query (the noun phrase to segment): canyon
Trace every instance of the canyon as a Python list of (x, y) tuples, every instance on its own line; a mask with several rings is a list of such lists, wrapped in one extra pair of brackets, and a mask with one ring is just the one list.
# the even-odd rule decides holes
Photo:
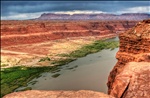
[(1, 24), (1, 36), (2, 44), (1, 42), (2, 47), (21, 44), (26, 44), (42, 42), (50, 40), (63, 39), (68, 37), (72, 37), (91, 36), (96, 36), (110, 34), (115, 34), (121, 31), (124, 31), (132, 27), (136, 24), (136, 21), (108, 21), (104, 22), (98, 21), (79, 21), (81, 22), (75, 21), (2, 21)]
[[(107, 82), (108, 88), (108, 95), (98, 92), (85, 90), (75, 91), (49, 91), (35, 90), (31, 90), (19, 92), (14, 92), (3, 97), (6, 98), (26, 98), (27, 96), (30, 98), (34, 98), (35, 96), (38, 98), (44, 97), (63, 98), (68, 98), (72, 97), (81, 98), (105, 98), (103, 97), (110, 98), (134, 98), (132, 97), (139, 98), (148, 98), (150, 97), (149, 93), (150, 93), (149, 85), (150, 61), (150, 19), (148, 19), (137, 23), (133, 28), (130, 28), (130, 25), (127, 31), (123, 32), (126, 28), (119, 29), (119, 35), (120, 43), (119, 50), (116, 55), (116, 57), (118, 61), (110, 73), (109, 77), (108, 78), (108, 84)], [(109, 37), (116, 36), (118, 33), (111, 28), (113, 30), (111, 30), (107, 28), (108, 31), (101, 35), (105, 35), (106, 34), (108, 38)], [(3, 44), (4, 49), (8, 49), (7, 45)], [(99, 39), (102, 37), (97, 37), (92, 39), (92, 37), (91, 36), (92, 41), (94, 39)], [(27, 44), (25, 42), (23, 46)], [(83, 37), (84, 37), (88, 35), (84, 35)], [(11, 45), (9, 46), (13, 49)], [(89, 38), (87, 39), (83, 39), (89, 40)], [(36, 44), (37, 45), (35, 41), (34, 44)], [(18, 45), (20, 47), (19, 42)], [(79, 38), (78, 36), (75, 37)], [(105, 37), (106, 37), (106, 36), (102, 36)]]
[(2, 60), (1, 58), (2, 65), (11, 66), (21, 65), (32, 66), (32, 65), (37, 66), (35, 65), (40, 66), (44, 65), (47, 66), (52, 66), (48, 64), (51, 62), (38, 62), (41, 58), (47, 56), (51, 58), (53, 60), (61, 58), (57, 55), (60, 54), (65, 53), (69, 53), (80, 48), (81, 46), (92, 43), (95, 40), (114, 37), (118, 35), (119, 33), (124, 31), (134, 26), (137, 22), (138, 21), (84, 21), (69, 21), (57, 20), (46, 21), (26, 20), (24, 21), (1, 21), (1, 54)]

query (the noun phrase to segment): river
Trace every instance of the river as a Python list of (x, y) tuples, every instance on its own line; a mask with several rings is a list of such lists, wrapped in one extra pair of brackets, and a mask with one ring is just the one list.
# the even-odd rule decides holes
[[(76, 60), (68, 64), (61, 66), (58, 72), (52, 73), (48, 72), (42, 73), (40, 77), (34, 79), (28, 83), (28, 87), (32, 87), (32, 89), (41, 90), (89, 90), (98, 91), (102, 92), (107, 93), (107, 85), (106, 85), (108, 78), (110, 72), (116, 63), (117, 61), (115, 58), (116, 53), (118, 50), (118, 48), (113, 49), (115, 50), (105, 49), (96, 53), (87, 55), (86, 57), (79, 58)], [(114, 39), (110, 39), (107, 41), (111, 41), (116, 40), (116, 38)], [(33, 82), (36, 81), (35, 83)]]

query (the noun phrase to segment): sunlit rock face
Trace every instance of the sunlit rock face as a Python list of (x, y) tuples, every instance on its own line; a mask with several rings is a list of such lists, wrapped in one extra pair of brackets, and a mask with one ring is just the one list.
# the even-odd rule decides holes
[(150, 86), (149, 82), (150, 78), (149, 72), (150, 74), (150, 18), (149, 20), (145, 20), (141, 22), (139, 22), (136, 26), (131, 29), (130, 29), (124, 33), (122, 33), (119, 35), (120, 43), (120, 47), (116, 57), (118, 60), (117, 64), (115, 66), (112, 71), (111, 71), (109, 76), (107, 86), (108, 84), (108, 94), (109, 94), (117, 98), (121, 98), (119, 97), (125, 98), (129, 98), (134, 97), (139, 98), (140, 97), (148, 98), (150, 97), (149, 92), (150, 94)]
[(129, 62), (131, 63), (127, 63), (124, 68), (122, 72), (116, 76), (115, 80), (114, 80), (110, 94), (111, 95), (117, 98), (135, 98), (133, 97), (140, 98), (148, 98), (150, 97), (149, 93), (150, 95), (150, 82), (149, 84), (150, 77), (149, 72), (150, 74), (150, 63), (148, 62)]
[[(117, 36), (117, 34), (126, 30), (134, 26), (137, 22), (138, 21), (110, 21), (92, 20), (88, 20), (84, 21), (80, 20), (81, 21), (65, 20), (51, 20), (47, 21), (28, 20), (16, 21), (18, 20), (2, 20), (1, 23), (1, 57), (2, 65), (12, 66), (13, 65), (39, 65), (38, 60), (40, 56), (40, 58), (47, 55), (51, 56), (51, 58), (56, 58), (53, 56), (59, 53), (68, 53), (77, 49), (77, 48), (80, 44), (76, 44), (72, 41), (80, 42), (84, 45), (89, 44), (89, 42), (91, 42), (95, 40), (99, 40), (103, 39), (110, 38)], [(45, 66), (49, 65), (48, 61), (47, 63), (44, 63)], [(66, 48), (65, 43), (68, 47)]]
[(74, 91), (46, 91), (32, 90), (28, 90), (30, 91), (19, 92), (15, 92), (7, 95), (2, 98), (114, 98), (114, 97), (107, 95), (103, 93), (86, 90)]
[(93, 21), (69, 21), (58, 21), (60, 20), (54, 21), (41, 21), (27, 20), (25, 21), (2, 21), (1, 24), (1, 46), (8, 46), (24, 44), (28, 44), (44, 42), (51, 40), (63, 39), (67, 38), (76, 37), (98, 36), (102, 36), (109, 35), (115, 36), (116, 34), (126, 30), (134, 26), (138, 22), (136, 21)]

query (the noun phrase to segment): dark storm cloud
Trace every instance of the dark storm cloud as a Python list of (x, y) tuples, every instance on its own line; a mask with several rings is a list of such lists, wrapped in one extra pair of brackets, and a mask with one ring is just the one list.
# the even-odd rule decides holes
[(85, 3), (75, 2), (54, 2), (50, 1), (52, 2), (45, 1), (47, 2), (35, 1), (21, 2), (17, 1), (19, 2), (2, 2), (2, 15), (9, 15), (11, 13), (31, 13), (45, 11), (64, 11), (79, 10), (86, 10), (88, 6), (85, 5)]
[(34, 13), (47, 11), (50, 12), (65, 11), (82, 10), (82, 11), (87, 10), (93, 10), (107, 12), (113, 13), (114, 12), (123, 10), (128, 8), (142, 6), (150, 6), (150, 2), (148, 1), (75, 1), (77, 2), (73, 1), (2, 1), (1, 5), (1, 13), (2, 17), (3, 17), (15, 14), (28, 13)]

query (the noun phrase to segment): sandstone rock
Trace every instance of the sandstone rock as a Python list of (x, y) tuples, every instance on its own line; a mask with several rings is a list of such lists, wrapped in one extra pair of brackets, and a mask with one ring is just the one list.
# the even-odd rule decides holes
[[(108, 84), (108, 94), (115, 96), (117, 98), (132, 98), (130, 97), (141, 98), (142, 97), (146, 98), (150, 97), (148, 94), (149, 93), (150, 93), (147, 87), (149, 87), (149, 80), (150, 66), (150, 23), (150, 18), (149, 20), (145, 20), (137, 24), (134, 28), (130, 29), (124, 33), (122, 33), (119, 35), (120, 43), (120, 47), (116, 57), (118, 60), (117, 64), (115, 66), (112, 71), (111, 71), (109, 76), (107, 86)], [(130, 62), (137, 62), (135, 63), (128, 63)]]
[(138, 98), (150, 98), (150, 74), (149, 76), (150, 70), (150, 62), (131, 62), (126, 64), (123, 70), (120, 74), (116, 76), (115, 80), (112, 86), (112, 91), (111, 89), (110, 95), (114, 96), (116, 98), (135, 98), (133, 97)]
[(32, 90), (28, 90), (30, 91), (16, 92), (12, 93), (5, 96), (2, 98), (115, 98), (113, 97), (100, 92), (91, 91), (87, 90), (73, 91), (46, 91)]
[(116, 35), (115, 31), (116, 32), (124, 31), (132, 27), (136, 24), (136, 21), (112, 21), (108, 22), (96, 21), (81, 21), (77, 22), (71, 21), (64, 22), (66, 21), (37, 21), (31, 20), (25, 21), (2, 21), (1, 24), (1, 46), (10, 46), (24, 44), (29, 44), (42, 42), (51, 40), (62, 39), (70, 37), (92, 36), (101, 36), (111, 34)]

